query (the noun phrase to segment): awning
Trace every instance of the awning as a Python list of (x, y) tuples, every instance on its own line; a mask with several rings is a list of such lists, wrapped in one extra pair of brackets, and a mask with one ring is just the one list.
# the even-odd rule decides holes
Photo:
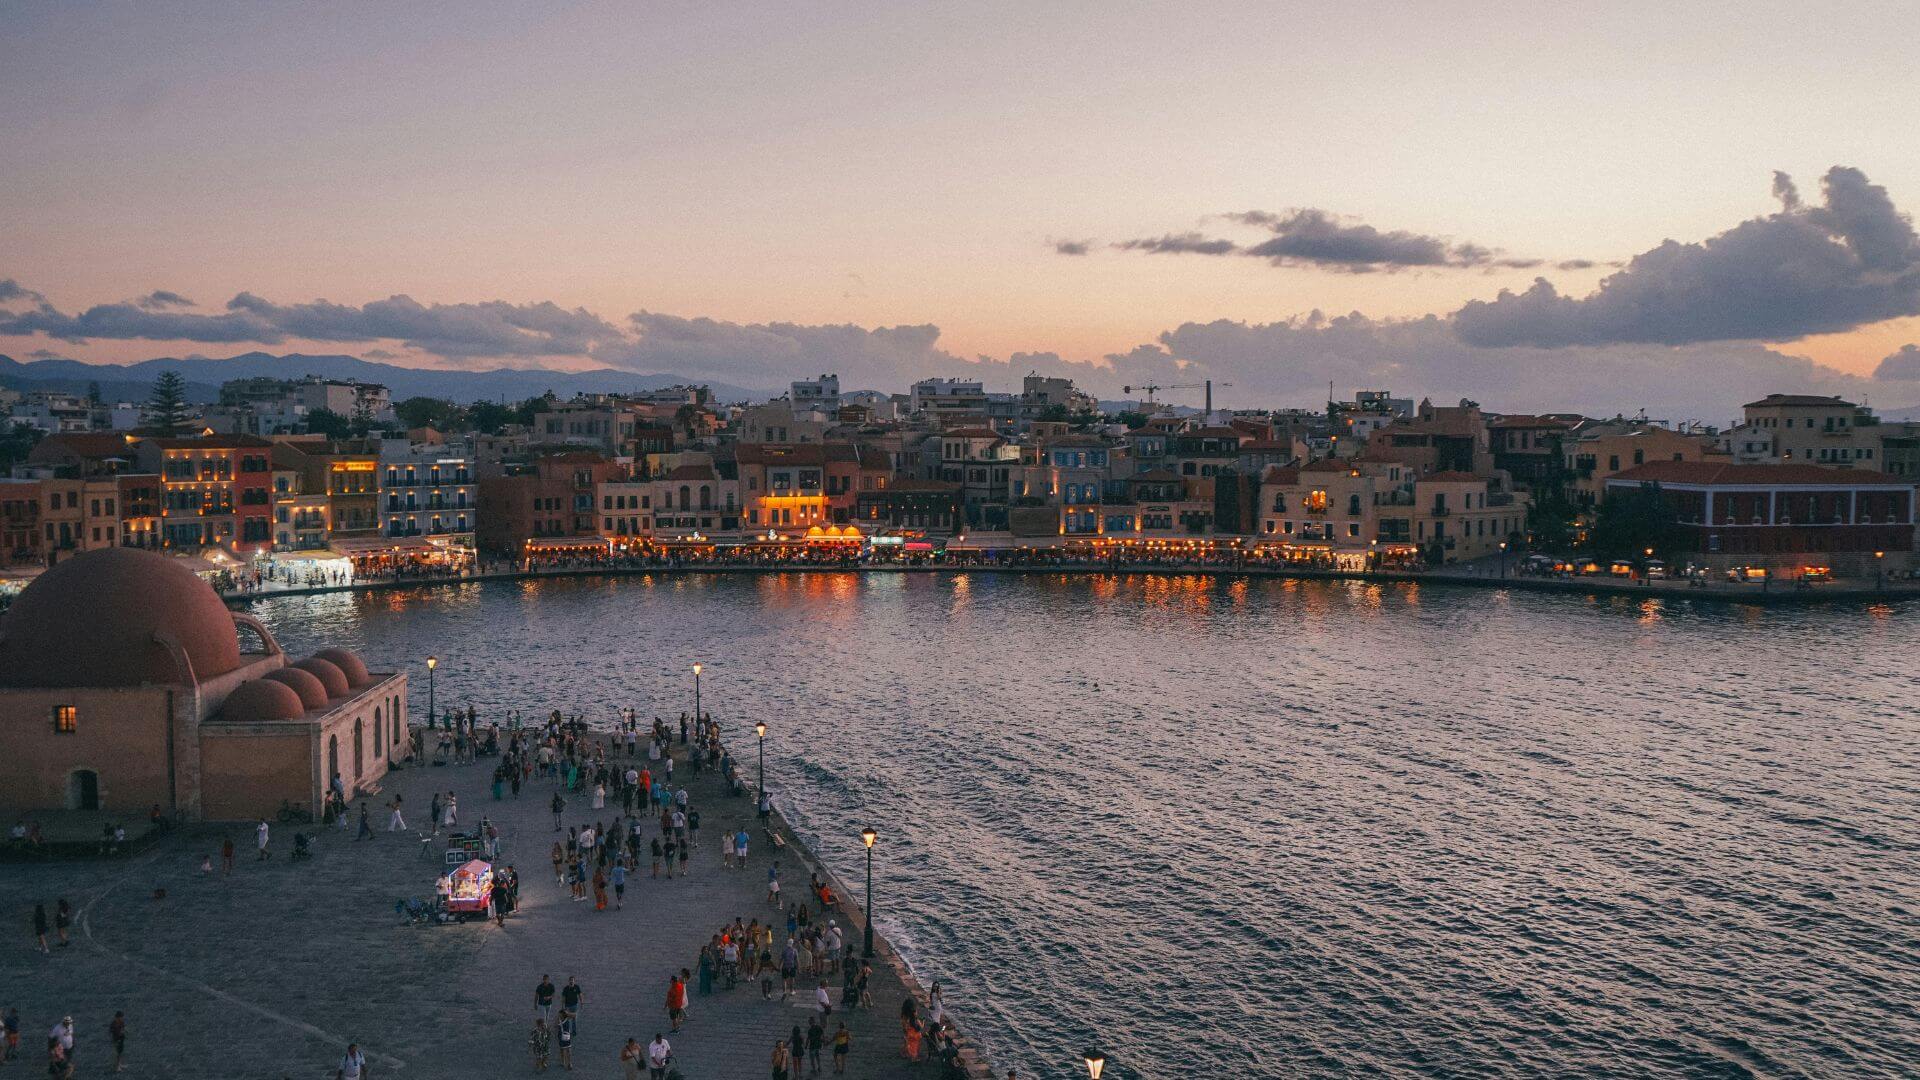
[(437, 552), (443, 550), (424, 537), (392, 537), (387, 538), (356, 540), (334, 540), (329, 545), (330, 549), (339, 555), (350, 557), (388, 554), (393, 555), (420, 554)]
[(601, 550), (610, 550), (611, 540), (607, 538), (591, 537), (574, 537), (570, 538), (550, 537), (548, 538), (534, 538), (526, 541), (525, 548), (529, 551), (580, 550), (592, 549)]

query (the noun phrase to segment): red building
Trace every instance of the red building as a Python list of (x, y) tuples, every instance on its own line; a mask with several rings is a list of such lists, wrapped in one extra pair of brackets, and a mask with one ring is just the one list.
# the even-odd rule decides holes
[(1879, 563), (1887, 570), (1904, 570), (1912, 564), (1915, 545), (1915, 484), (1911, 479), (1857, 469), (1834, 469), (1803, 465), (1742, 465), (1703, 461), (1654, 461), (1617, 473), (1606, 480), (1607, 493), (1653, 485), (1692, 538), (1692, 547), (1709, 566), (1761, 566), (1773, 569), (1830, 567), (1841, 573), (1869, 576)]
[(476, 514), (476, 544), (483, 552), (517, 559), (527, 557), (537, 548), (565, 549), (568, 541), (579, 541), (582, 547), (607, 548), (600, 531), (595, 498), (599, 485), (617, 477), (619, 468), (596, 451), (575, 451), (544, 456), (529, 462), (509, 466), (504, 475), (481, 477), (478, 482), (478, 508)]
[(160, 546), (177, 551), (192, 551), (209, 547), (223, 547), (243, 556), (270, 549), (272, 541), (272, 485), (271, 442), (247, 435), (211, 435), (202, 437), (142, 439), (137, 445), (142, 467), (159, 474)]

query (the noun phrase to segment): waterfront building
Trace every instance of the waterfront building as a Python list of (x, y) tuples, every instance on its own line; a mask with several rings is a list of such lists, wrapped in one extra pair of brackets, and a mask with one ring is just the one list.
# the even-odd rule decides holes
[(310, 436), (276, 438), (272, 445), (274, 467), (300, 472), (302, 492), (325, 493), (328, 500), (328, 542), (345, 555), (358, 555), (368, 543), (378, 541), (382, 532), (380, 459), (377, 441), (363, 440), (330, 441)]
[(531, 553), (593, 548), (605, 551), (596, 499), (600, 486), (619, 475), (617, 466), (599, 453), (585, 450), (541, 455), (531, 460), (502, 464), (500, 474), (482, 476), (477, 484), (476, 539), (480, 551), (517, 559), (529, 557)]
[(1565, 438), (1581, 418), (1559, 415), (1534, 415), (1511, 414), (1498, 416), (1487, 423), (1492, 469), (1504, 472), (1516, 483), (1536, 490), (1564, 485), (1566, 468), (1563, 446)]
[(939, 459), (929, 478), (957, 486), (960, 492), (966, 524), (974, 528), (1005, 529), (1012, 482), (1021, 458), (1019, 447), (989, 427), (959, 427), (945, 430), (926, 444), (937, 448)]
[(783, 399), (744, 408), (735, 413), (731, 426), (736, 441), (742, 444), (818, 444), (825, 441), (828, 419), (823, 415), (798, 411)]
[(439, 561), (466, 562), (474, 549), (478, 495), (471, 460), (456, 449), (395, 439), (383, 440), (379, 452), (381, 475), (381, 535), (388, 540), (413, 539), (429, 545), (429, 557)]
[(1772, 394), (1743, 406), (1744, 425), (1771, 434), (1776, 462), (1878, 469), (1881, 452), (1879, 422), (1870, 409), (1837, 397), (1788, 394)]
[(1703, 462), (1721, 457), (1716, 436), (1677, 433), (1662, 425), (1643, 420), (1618, 418), (1581, 424), (1570, 438), (1563, 440), (1563, 456), (1566, 468), (1568, 497), (1578, 506), (1590, 507), (1602, 497), (1608, 480), (1622, 471), (1650, 462), (1663, 461)]
[(830, 523), (845, 525), (855, 521), (858, 509), (858, 497), (860, 493), (879, 489), (892, 475), (890, 460), (885, 452), (859, 443), (834, 441), (826, 443), (825, 478), (828, 519)]
[(1803, 464), (1749, 465), (1703, 461), (1653, 461), (1621, 472), (1607, 479), (1607, 494), (1643, 489), (1657, 492), (1677, 516), (1687, 549), (1698, 563), (1716, 570), (1758, 566), (1776, 572), (1822, 568), (1847, 576), (1872, 577), (1880, 570), (1899, 571), (1912, 567), (1915, 537), (1915, 480), (1860, 468), (1817, 467)]
[(217, 594), (182, 563), (151, 552), (116, 548), (85, 552), (46, 571), (22, 592), (0, 622), (0, 726), (8, 751), (0, 757), (0, 812), (13, 816), (48, 810), (109, 811), (139, 822), (154, 808), (170, 819), (239, 820), (273, 816), (285, 802), (317, 815), (328, 784), (336, 775), (350, 794), (376, 784), (392, 762), (408, 756), (406, 674), (369, 672), (355, 655), (331, 648), (294, 663), (258, 619), (229, 611)]
[[(722, 476), (709, 454), (682, 454), (678, 463), (663, 476), (649, 482), (640, 494), (642, 523), (648, 515), (647, 506), (651, 504), (651, 526), (647, 531), (657, 539), (687, 539), (696, 534), (709, 537), (738, 533), (743, 528), (743, 506), (738, 481)], [(603, 490), (603, 517), (606, 493), (619, 485), (604, 485)]]
[(965, 509), (960, 484), (944, 481), (905, 477), (884, 482), (881, 486), (858, 493), (856, 511), (859, 524), (871, 535), (880, 530), (898, 533), (921, 533), (931, 537), (959, 535), (966, 527)]
[(273, 472), (274, 510), (274, 550), (281, 553), (319, 550), (328, 547), (330, 501), (325, 490), (306, 491), (303, 470), (289, 467), (276, 467)]
[(188, 554), (219, 547), (243, 558), (268, 549), (272, 543), (272, 443), (248, 435), (206, 435), (191, 438), (145, 438), (134, 444), (142, 471), (157, 473), (160, 480), (160, 545), (165, 548)]
[(746, 526), (753, 531), (769, 530), (796, 535), (813, 526), (829, 524), (825, 481), (827, 450), (820, 443), (742, 443), (733, 448), (741, 499), (746, 511)]
[(1486, 477), (1460, 472), (1448, 471), (1417, 477), (1413, 485), (1413, 542), (1420, 547), (1431, 565), (1497, 556), (1503, 543), (1512, 544), (1525, 536), (1527, 502), (1526, 497), (1501, 489)]

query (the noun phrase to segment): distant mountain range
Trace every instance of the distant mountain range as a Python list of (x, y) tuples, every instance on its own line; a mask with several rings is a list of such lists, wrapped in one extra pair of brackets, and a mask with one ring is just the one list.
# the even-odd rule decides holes
[(217, 401), (218, 385), (230, 380), (255, 377), (296, 378), (309, 375), (387, 385), (394, 401), (422, 395), (463, 404), (483, 400), (516, 402), (552, 391), (563, 399), (578, 393), (638, 392), (685, 384), (707, 385), (716, 400), (729, 403), (770, 397), (771, 391), (695, 379), (672, 373), (642, 374), (606, 368), (574, 373), (535, 369), (503, 369), (468, 371), (410, 368), (343, 355), (273, 354), (255, 351), (227, 358), (158, 358), (125, 365), (90, 364), (68, 359), (49, 359), (21, 362), (0, 354), (0, 385), (81, 393), (97, 382), (104, 400), (144, 401), (149, 395), (153, 381), (164, 371), (176, 371), (188, 381), (191, 401)]

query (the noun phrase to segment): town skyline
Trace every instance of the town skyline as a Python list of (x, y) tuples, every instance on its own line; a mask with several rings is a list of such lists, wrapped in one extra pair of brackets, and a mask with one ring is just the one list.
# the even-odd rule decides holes
[(0, 353), (101, 363), (250, 351), (338, 353), (421, 368), (611, 368), (760, 387), (833, 370), (853, 385), (887, 388), (935, 375), (1013, 381), (1030, 370), (1068, 376), (1106, 398), (1125, 385), (1216, 379), (1224, 405), (1303, 404), (1335, 386), (1385, 385), (1522, 407), (1717, 415), (1762, 390), (1841, 394), (1896, 411), (1920, 402), (1920, 266), (1907, 209), (1920, 194), (1920, 158), (1899, 148), (1914, 111), (1877, 91), (1900, 67), (1893, 13), (1838, 13), (1782, 67), (1767, 24), (1640, 9), (1504, 27), (1494, 15), (1411, 10), (1378, 21), (1231, 4), (1191, 12), (1103, 11), (1097, 36), (1074, 9), (728, 15), (584, 6), (537, 17), (483, 5), (458, 29), (419, 11), (360, 21), (211, 7), (122, 18), (28, 6), (0, 54), (9, 101), (0, 158), (21, 182), (0, 233)]

